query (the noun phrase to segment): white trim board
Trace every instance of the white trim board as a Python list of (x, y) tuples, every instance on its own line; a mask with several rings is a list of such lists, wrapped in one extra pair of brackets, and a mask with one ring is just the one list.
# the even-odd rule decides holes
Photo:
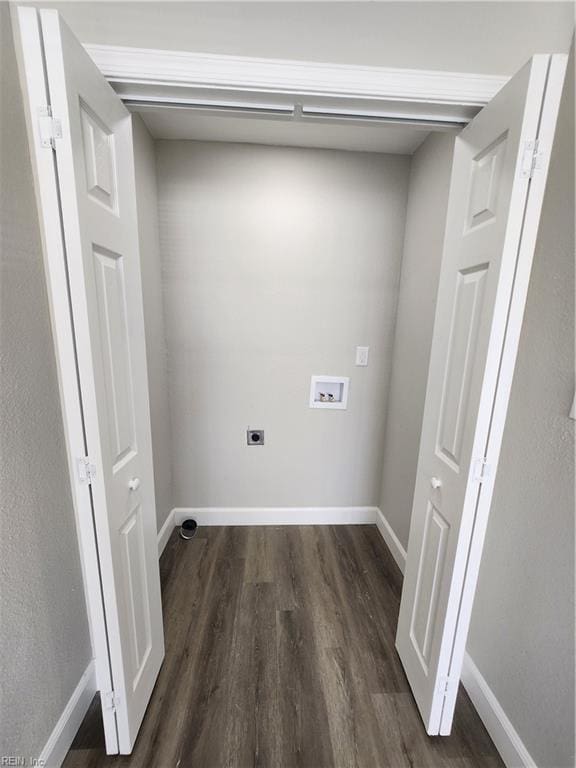
[(384, 516), (380, 509), (376, 509), (375, 523), (390, 552), (402, 573), (404, 574), (407, 553), (388, 521)]
[(368, 96), (374, 98), (408, 100), (481, 106), (491, 100), (509, 78), (505, 76), (363, 66), (276, 59), (270, 59), (106, 45), (85, 44), (85, 48), (106, 78), (112, 82), (150, 82), (266, 92)]
[[(462, 669), (461, 681), (507, 768), (538, 768), (493, 692), (470, 656), (466, 652)], [(378, 508), (376, 518), (376, 525), (396, 562), (403, 574), (405, 569), (406, 552), (383, 513)]]
[(171, 510), (158, 533), (158, 557), (162, 555), (174, 527), (179, 526), (185, 518), (194, 518), (199, 525), (207, 526), (292, 525), (373, 524), (379, 511), (374, 507), (335, 507), (241, 508), (221, 508), (175, 508)]
[(194, 102), (214, 102), (263, 108), (292, 107), (297, 103), (311, 111), (337, 107), (342, 111), (364, 112), (383, 109), (401, 119), (434, 120), (461, 125), (469, 121), (480, 108), (491, 100), (509, 78), (505, 76), (389, 68), (249, 57), (92, 44), (86, 44), (85, 48), (103, 74), (126, 102), (165, 104), (163, 106), (190, 105)]
[(464, 657), (461, 681), (503, 760), (508, 768), (537, 768), (536, 764), (506, 714), (493, 692), (467, 652)]
[(169, 513), (166, 519), (158, 533), (158, 556), (160, 557), (164, 550), (172, 532), (177, 523), (174, 522), (175, 512), (173, 508)]
[(194, 518), (199, 525), (208, 526), (295, 525), (309, 525), (374, 524), (376, 512), (376, 507), (222, 507), (210, 508), (175, 508), (172, 512), (174, 525), (180, 525), (185, 518)]
[(78, 730), (97, 691), (96, 685), (94, 663), (92, 659), (87, 667), (66, 705), (38, 758), (38, 765), (46, 766), (46, 768), (59, 768), (67, 754)]

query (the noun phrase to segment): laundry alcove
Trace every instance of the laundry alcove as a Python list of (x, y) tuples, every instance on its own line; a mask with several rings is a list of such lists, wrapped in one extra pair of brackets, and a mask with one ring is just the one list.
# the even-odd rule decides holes
[[(154, 144), (157, 178), (159, 250), (164, 332), (169, 374), (159, 395), (168, 400), (172, 449), (159, 458), (172, 466), (173, 507), (209, 508), (340, 507), (362, 510), (376, 506), (380, 489), (385, 409), (389, 382), (409, 183), (410, 159), (402, 155), (242, 143), (159, 140)], [(332, 414), (308, 408), (310, 378), (318, 372), (350, 379), (347, 410)], [(266, 430), (266, 448), (256, 453), (246, 448), (244, 436), (248, 427)], [(368, 367), (355, 366), (356, 346), (370, 346), (371, 355)], [(149, 350), (149, 359), (158, 359), (158, 351)]]
[[(171, 56), (91, 45), (88, 51), (133, 113), (141, 253), (153, 430), (158, 521), (160, 528), (172, 509), (271, 509), (298, 508), (340, 509), (352, 521), (372, 520), (380, 499), (388, 391), (393, 382), (392, 359), (403, 258), (407, 264), (403, 277), (412, 293), (422, 290), (426, 299), (405, 310), (424, 320), (414, 332), (422, 349), (429, 348), (454, 136), (503, 81), (492, 76), (470, 82), (450, 76), (420, 83), (409, 100), (400, 95), (402, 88), (416, 87), (398, 70), (396, 92), (378, 70), (358, 72), (355, 77), (386, 94), (384, 101), (350, 97), (352, 73), (327, 65), (297, 72), (302, 93), (258, 92), (270, 70), (279, 82), (295, 78), (290, 62), (265, 62), (191, 54), (173, 60), (182, 69), (177, 86)], [(310, 377), (318, 373), (350, 379), (348, 408), (308, 408)], [(417, 204), (425, 184), (439, 185), (422, 227), (418, 209), (405, 226), (410, 199)], [(247, 427), (266, 429), (266, 450), (247, 451), (244, 438)], [(415, 360), (413, 375), (420, 392), (427, 373), (427, 353)], [(411, 174), (412, 156), (420, 149), (428, 170)], [(412, 241), (420, 232), (433, 246), (412, 255)], [(356, 366), (356, 347), (370, 348), (369, 366)], [(332, 96), (313, 94), (320, 80), (334, 83)], [(250, 82), (254, 93), (229, 90), (233, 79)], [(142, 78), (143, 61), (148, 72), (156, 66), (166, 74)], [(421, 398), (415, 397), (407, 417), (422, 410)], [(212, 66), (216, 74), (207, 78), (206, 67)], [(430, 98), (434, 87), (443, 97)], [(204, 77), (202, 90), (193, 84)]]
[[(566, 58), (537, 55), (511, 79), (255, 60), (80, 45), (54, 11), (18, 9), (31, 146), (34, 154), (71, 470), (108, 753), (131, 752), (164, 655), (157, 557), (180, 518), (195, 517), (201, 525), (376, 524), (401, 568), (407, 566), (396, 645), (428, 735), (449, 735), (504, 424)], [(257, 450), (245, 438), (254, 429), (267, 435)], [(408, 557), (402, 546), (415, 492)], [(310, 378), (327, 386), (310, 392)], [(35, 119), (35, 104), (50, 105)]]

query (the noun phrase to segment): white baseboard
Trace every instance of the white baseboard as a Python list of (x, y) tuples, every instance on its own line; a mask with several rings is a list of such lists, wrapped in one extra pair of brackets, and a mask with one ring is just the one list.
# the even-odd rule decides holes
[(484, 724), (507, 768), (537, 768), (536, 764), (506, 714), (493, 692), (470, 656), (466, 653), (464, 659), (461, 680), (473, 704)]
[(406, 551), (392, 528), (380, 509), (377, 509), (375, 519), (376, 525), (381, 535), (402, 573), (404, 574), (406, 558)]
[(175, 511), (173, 508), (168, 515), (158, 534), (158, 556), (160, 557), (165, 548), (166, 545), (175, 526), (174, 515)]
[[(461, 681), (495, 745), (507, 768), (537, 768), (536, 764), (530, 755), (496, 697), (483, 677), (470, 656), (466, 653), (464, 659), (461, 677)], [(376, 525), (400, 569), (404, 574), (406, 558), (406, 551), (382, 512), (378, 508), (376, 516)]]
[(65, 707), (38, 759), (38, 765), (46, 766), (46, 768), (60, 768), (77, 732), (96, 693), (96, 687), (94, 663), (91, 660)]
[(196, 520), (198, 525), (207, 526), (219, 525), (223, 526), (272, 525), (325, 525), (348, 524), (371, 524), (375, 523), (376, 507), (294, 507), (248, 508), (238, 507), (234, 508), (215, 507), (211, 508), (177, 508), (173, 509), (174, 525), (178, 525), (185, 519), (190, 517)]

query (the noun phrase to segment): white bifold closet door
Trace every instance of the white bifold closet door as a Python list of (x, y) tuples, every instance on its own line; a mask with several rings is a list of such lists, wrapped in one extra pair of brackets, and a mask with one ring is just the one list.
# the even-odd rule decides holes
[[(46, 208), (41, 209), (46, 243), (54, 242), (54, 226), (61, 227), (68, 282), (51, 300), (70, 303), (76, 355), (76, 370), (67, 370), (64, 375), (78, 378), (88, 459), (80, 468), (79, 481), (90, 481), (94, 533), (97, 542), (98, 572), (91, 579), (99, 579), (104, 612), (111, 689), (100, 688), (108, 752), (131, 752), (164, 656), (164, 651), (143, 314), (139, 255), (131, 116), (82, 47), (54, 10), (19, 9), (20, 41), (28, 94), (39, 93), (42, 86), (58, 126), (44, 116), (44, 128), (53, 138), (35, 152), (53, 153), (56, 172), (51, 183), (50, 166), (37, 161), (36, 170), (45, 191), (52, 182), (59, 201), (59, 221), (56, 225)], [(31, 103), (32, 121), (38, 118)]]
[(534, 56), (456, 138), (445, 236), (405, 574), (396, 645), (429, 735), (450, 734), (474, 595), (517, 350), (548, 165), (566, 63), (566, 56)]

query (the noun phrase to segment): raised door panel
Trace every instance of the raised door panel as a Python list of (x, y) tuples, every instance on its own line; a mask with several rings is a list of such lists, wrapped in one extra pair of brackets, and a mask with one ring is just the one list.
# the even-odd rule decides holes
[(113, 134), (104, 124), (84, 101), (80, 99), (80, 111), (85, 172), (86, 176), (86, 190), (89, 197), (96, 202), (113, 212), (118, 214), (118, 203), (115, 150), (115, 143)]
[(456, 276), (456, 284), (443, 383), (436, 446), (436, 455), (456, 473), (461, 471), (461, 453), (472, 379), (472, 372), (476, 357), (475, 353), (482, 311), (488, 264), (484, 263), (472, 268), (459, 271)]
[(130, 636), (131, 671), (127, 678), (132, 686), (132, 691), (136, 690), (147, 660), (151, 650), (152, 639), (151, 634), (151, 621), (148, 601), (146, 597), (148, 593), (145, 554), (145, 547), (141, 505), (137, 504), (129, 515), (127, 520), (120, 531), (122, 545), (124, 589), (125, 598), (130, 614), (130, 619), (127, 625)]
[(470, 231), (482, 224), (492, 221), (496, 218), (500, 188), (501, 175), (507, 143), (507, 131), (475, 155), (472, 161), (472, 169), (465, 230)]
[(102, 362), (107, 395), (106, 404), (107, 408), (112, 467), (114, 473), (118, 472), (136, 453), (136, 440), (134, 420), (133, 386), (130, 362), (130, 352), (126, 314), (126, 296), (122, 256), (95, 245), (93, 249), (102, 355)]
[(427, 507), (424, 535), (418, 572), (416, 590), (412, 614), (410, 630), (410, 637), (423, 670), (427, 675), (430, 657), (430, 651), (434, 634), (436, 617), (436, 609), (446, 556), (446, 549), (450, 526), (437, 508), (429, 501)]

